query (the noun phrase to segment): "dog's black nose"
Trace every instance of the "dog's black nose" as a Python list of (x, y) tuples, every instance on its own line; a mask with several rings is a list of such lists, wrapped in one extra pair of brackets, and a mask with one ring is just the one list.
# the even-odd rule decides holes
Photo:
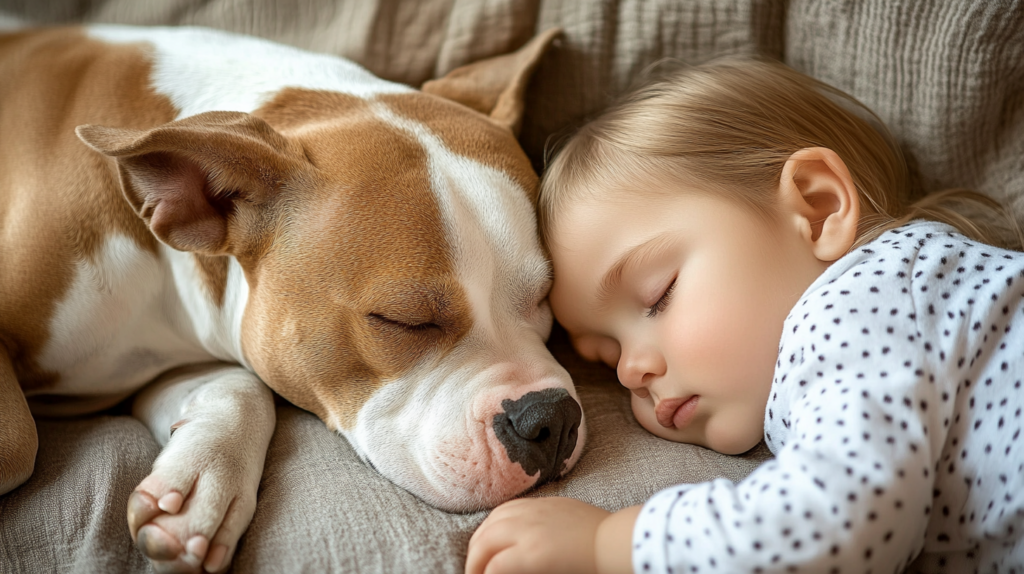
[(563, 388), (550, 388), (540, 391), (531, 391), (515, 401), (508, 399), (502, 401), (503, 412), (494, 416), (493, 425), (496, 435), (505, 448), (510, 460), (519, 463), (529, 476), (540, 470), (540, 476), (536, 484), (541, 484), (558, 476), (575, 449), (582, 412), (579, 404)]

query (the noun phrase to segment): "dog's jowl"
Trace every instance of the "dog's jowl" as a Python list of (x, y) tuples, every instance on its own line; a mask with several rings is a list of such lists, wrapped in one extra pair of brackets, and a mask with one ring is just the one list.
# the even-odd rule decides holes
[(553, 35), (541, 35), (515, 53), (462, 68), (417, 90), (378, 79), (351, 62), (240, 36), (200, 29), (158, 29), (100, 26), (21, 31), (0, 36), (0, 278), (0, 494), (15, 488), (30, 477), (38, 444), (32, 414), (78, 414), (102, 410), (138, 392), (133, 410), (165, 447), (127, 504), (130, 532), (159, 571), (225, 570), (254, 510), (265, 454), (275, 423), (272, 391), (320, 417), (380, 473), (434, 506), (456, 512), (489, 507), (570, 470), (581, 453), (586, 427), (571, 380), (544, 347), (553, 320), (545, 300), (551, 273), (535, 228), (536, 176), (516, 141), (525, 83)]

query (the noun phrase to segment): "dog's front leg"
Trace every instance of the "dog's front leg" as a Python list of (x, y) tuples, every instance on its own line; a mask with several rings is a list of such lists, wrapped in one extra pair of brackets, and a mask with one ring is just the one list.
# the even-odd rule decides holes
[(128, 520), (131, 533), (140, 551), (149, 558), (157, 572), (220, 572), (227, 569), (239, 538), (250, 522), (255, 509), (257, 492), (269, 443), (276, 421), (272, 393), (258, 377), (241, 367), (213, 364), (176, 370), (163, 376), (143, 390), (134, 403), (133, 414), (144, 421), (164, 448), (154, 463), (151, 474), (139, 484), (128, 503)]

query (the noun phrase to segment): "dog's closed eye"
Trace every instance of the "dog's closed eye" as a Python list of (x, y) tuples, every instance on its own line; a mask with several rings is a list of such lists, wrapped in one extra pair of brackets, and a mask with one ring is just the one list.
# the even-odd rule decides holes
[(412, 332), (420, 332), (434, 330), (440, 331), (442, 327), (436, 323), (429, 321), (421, 321), (416, 319), (396, 318), (389, 317), (378, 313), (371, 313), (367, 316), (371, 323), (380, 326), (386, 326), (403, 329)]

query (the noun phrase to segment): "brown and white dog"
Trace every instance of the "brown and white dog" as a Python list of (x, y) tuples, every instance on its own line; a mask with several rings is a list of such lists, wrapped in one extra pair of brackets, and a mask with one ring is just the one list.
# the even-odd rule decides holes
[(515, 140), (527, 78), (555, 34), (540, 35), (516, 53), (465, 67), (418, 90), (382, 80), (346, 60), (212, 30), (93, 26), (16, 31), (0, 38), (0, 494), (24, 482), (32, 472), (38, 441), (32, 415), (83, 413), (105, 408), (142, 389), (132, 408), (165, 448), (128, 503), (129, 528), (141, 551), (162, 571), (225, 570), (254, 511), (265, 455), (276, 422), (271, 389), (345, 436), (360, 456), (386, 477), (436, 507), (462, 512), (492, 506), (573, 467), (583, 447), (585, 427), (570, 377), (545, 348), (553, 318), (545, 301), (551, 272), (535, 228), (536, 174)]

